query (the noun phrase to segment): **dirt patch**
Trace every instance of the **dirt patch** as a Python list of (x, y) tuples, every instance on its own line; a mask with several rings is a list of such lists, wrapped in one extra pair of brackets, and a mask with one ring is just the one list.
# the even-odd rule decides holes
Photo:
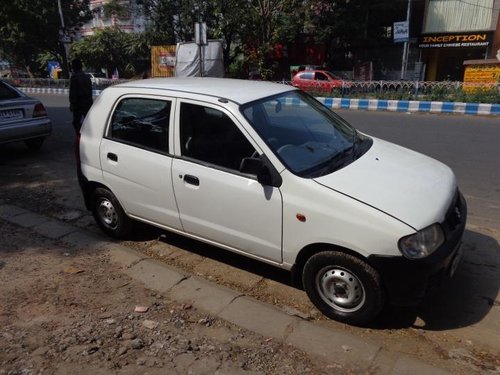
[(114, 264), (110, 263), (106, 253), (86, 248), (68, 248), (54, 241), (43, 238), (28, 230), (0, 220), (0, 235), (2, 242), (0, 255), (0, 374), (87, 374), (188, 373), (199, 374), (216, 373), (274, 373), (301, 374), (344, 373), (349, 370), (336, 365), (318, 362), (292, 347), (284, 345), (201, 313), (189, 305), (176, 303), (160, 294), (150, 291), (120, 272)]

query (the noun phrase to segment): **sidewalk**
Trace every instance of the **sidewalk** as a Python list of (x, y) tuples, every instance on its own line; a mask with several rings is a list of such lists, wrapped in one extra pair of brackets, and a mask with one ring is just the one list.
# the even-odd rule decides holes
[(445, 371), (407, 356), (385, 350), (380, 346), (357, 337), (310, 322), (232, 290), (182, 272), (131, 249), (109, 241), (106, 237), (98, 235), (64, 223), (0, 201), (0, 218), (9, 222), (31, 230), (45, 237), (65, 244), (70, 247), (86, 247), (108, 251), (113, 262), (117, 263), (123, 272), (134, 279), (140, 281), (148, 288), (165, 295), (178, 302), (188, 304), (199, 310), (261, 335), (298, 348), (313, 357), (317, 357), (326, 362), (330, 362), (351, 368), (358, 372), (381, 374), (445, 374)]

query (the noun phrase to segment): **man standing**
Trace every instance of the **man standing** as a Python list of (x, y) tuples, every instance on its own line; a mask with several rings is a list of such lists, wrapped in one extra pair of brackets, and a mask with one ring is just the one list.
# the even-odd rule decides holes
[(71, 64), (73, 72), (71, 76), (70, 83), (69, 102), (70, 100), (70, 109), (73, 113), (73, 124), (76, 134), (79, 134), (82, 123), (93, 102), (92, 97), (92, 85), (90, 77), (82, 71), (82, 62), (78, 59), (74, 59)]

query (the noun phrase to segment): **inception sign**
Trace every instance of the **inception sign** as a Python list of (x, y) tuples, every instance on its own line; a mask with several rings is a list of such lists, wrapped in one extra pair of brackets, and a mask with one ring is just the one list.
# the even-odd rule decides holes
[(486, 48), (492, 43), (492, 32), (471, 32), (436, 34), (425, 34), (420, 36), (418, 46), (423, 49), (430, 48)]

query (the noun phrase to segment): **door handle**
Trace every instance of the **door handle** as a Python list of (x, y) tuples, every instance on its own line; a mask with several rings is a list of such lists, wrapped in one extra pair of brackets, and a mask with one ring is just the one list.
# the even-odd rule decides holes
[(112, 153), (108, 153), (107, 156), (108, 159), (112, 161), (117, 162), (118, 160), (118, 156), (116, 154)]
[(185, 182), (192, 185), (199, 186), (199, 179), (197, 177), (190, 175), (185, 175), (183, 179), (184, 179)]

